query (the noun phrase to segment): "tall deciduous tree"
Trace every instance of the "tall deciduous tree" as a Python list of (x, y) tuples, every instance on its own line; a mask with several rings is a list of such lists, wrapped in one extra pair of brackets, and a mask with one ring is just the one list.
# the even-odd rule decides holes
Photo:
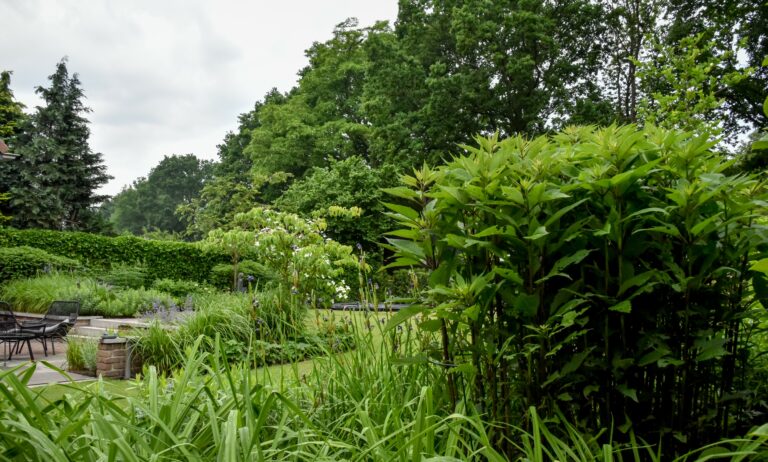
[(93, 152), (89, 145), (90, 130), (85, 115), (91, 110), (83, 104), (84, 94), (77, 74), (69, 75), (65, 58), (57, 64), (55, 73), (49, 76), (50, 87), (37, 87), (36, 92), (46, 104), (38, 107), (23, 126), (17, 140), (20, 159), (13, 163), (17, 175), (11, 189), (12, 196), (11, 203), (15, 227), (37, 227), (53, 229), (94, 229), (97, 225), (93, 207), (108, 197), (96, 193), (97, 189), (111, 178), (107, 173), (100, 153)]
[(147, 178), (140, 178), (131, 186), (120, 192), (112, 201), (110, 220), (118, 231), (126, 231), (137, 234), (150, 230), (156, 230), (179, 234), (185, 230), (185, 225), (176, 213), (177, 208), (198, 198), (203, 185), (211, 175), (212, 165), (210, 161), (200, 160), (192, 154), (165, 156), (159, 164), (151, 170)]

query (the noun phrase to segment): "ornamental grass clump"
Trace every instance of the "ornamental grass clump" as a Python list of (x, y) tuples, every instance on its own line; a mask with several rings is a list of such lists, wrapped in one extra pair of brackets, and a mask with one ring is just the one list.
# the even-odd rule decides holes
[[(395, 202), (388, 206), (400, 229), (389, 233), (387, 248), (395, 254), (391, 267), (414, 267), (429, 271), (428, 288), (418, 305), (402, 312), (389, 328), (410, 316), (420, 315), (419, 328), (440, 338), (439, 343), (422, 354), (443, 365), (447, 395), (457, 404), (467, 389), (471, 403), (496, 423), (522, 422), (530, 405), (549, 417), (559, 411), (580, 428), (618, 428), (626, 433), (630, 428), (647, 441), (661, 441), (667, 455), (734, 433), (743, 434), (766, 409), (759, 399), (750, 398), (757, 385), (755, 362), (761, 353), (751, 346), (765, 313), (753, 297), (750, 260), (760, 257), (766, 242), (766, 189), (758, 178), (729, 172), (732, 162), (715, 152), (706, 137), (648, 127), (571, 128), (549, 137), (477, 138), (477, 145), (436, 170), (425, 166), (404, 177), (402, 186), (387, 190)], [(509, 448), (509, 434), (503, 425), (491, 430), (496, 447)]]

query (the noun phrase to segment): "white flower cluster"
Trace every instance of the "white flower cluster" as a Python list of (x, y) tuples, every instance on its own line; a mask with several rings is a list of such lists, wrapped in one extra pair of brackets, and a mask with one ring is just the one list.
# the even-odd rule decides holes
[(350, 290), (349, 286), (347, 286), (343, 281), (341, 284), (336, 286), (335, 289), (335, 298), (338, 300), (347, 300)]

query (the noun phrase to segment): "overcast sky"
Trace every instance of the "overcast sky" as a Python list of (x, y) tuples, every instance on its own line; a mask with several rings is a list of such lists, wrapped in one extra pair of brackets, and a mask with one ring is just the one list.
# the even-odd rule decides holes
[(202, 158), (216, 159), (216, 148), (227, 131), (236, 129), (238, 115), (249, 110), (272, 86), (286, 92), (296, 83), (298, 71), (308, 63), (304, 51), (315, 41), (325, 41), (331, 37), (334, 26), (349, 17), (358, 17), (361, 26), (371, 25), (377, 20), (395, 21), (398, 0), (139, 0), (119, 1), (97, 0), (0, 0), (0, 70), (13, 70), (12, 86), (15, 96), (30, 111), (40, 103), (33, 90), (37, 85), (47, 86), (56, 64), (62, 57), (67, 56), (69, 73), (78, 73), (90, 108), (91, 148), (103, 154), (110, 174), (115, 177), (102, 191), (113, 195), (139, 176), (144, 176), (166, 155), (192, 153)]

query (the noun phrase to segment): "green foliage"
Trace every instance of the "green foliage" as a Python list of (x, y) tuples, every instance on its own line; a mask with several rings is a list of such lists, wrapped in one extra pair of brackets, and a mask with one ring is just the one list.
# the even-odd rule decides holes
[[(425, 352), (444, 364), (459, 367), (446, 375), (448, 394), (456, 401), (461, 383), (469, 384), (473, 402), (489, 412), (490, 420), (503, 423), (532, 404), (542, 410), (563, 409), (577, 424), (592, 427), (626, 422), (647, 440), (662, 439), (669, 450), (718, 437), (729, 429), (745, 430), (751, 422), (744, 397), (750, 385), (743, 380), (755, 364), (748, 347), (754, 319), (748, 265), (754, 251), (764, 243), (765, 227), (753, 218), (764, 208), (765, 187), (753, 178), (723, 174), (730, 165), (711, 151), (706, 137), (652, 128), (642, 131), (632, 127), (574, 128), (547, 138), (477, 138), (479, 146), (435, 171), (425, 168), (403, 179), (406, 187), (388, 191), (411, 205), (387, 205), (402, 228), (389, 234), (387, 247), (396, 253), (391, 267), (419, 267), (430, 271), (429, 289), (419, 306), (403, 313), (399, 320), (420, 313), (422, 329), (440, 336), (440, 346)], [(719, 399), (724, 393), (734, 397), (730, 402)]]
[(19, 159), (6, 163), (10, 174), (11, 210), (14, 226), (77, 230), (98, 229), (101, 225), (91, 209), (107, 197), (96, 194), (96, 190), (110, 179), (100, 153), (94, 153), (88, 145), (90, 133), (85, 115), (91, 110), (83, 104), (84, 94), (77, 74), (70, 76), (64, 59), (57, 64), (55, 73), (49, 76), (51, 87), (37, 87), (36, 92), (46, 105), (38, 107), (21, 128), (16, 140)]
[(29, 246), (78, 260), (92, 268), (109, 268), (113, 265), (140, 265), (146, 269), (146, 283), (162, 278), (169, 278), (183, 280), (205, 281), (214, 265), (227, 261), (226, 254), (203, 249), (190, 243), (167, 241), (153, 241), (130, 236), (122, 236), (114, 238), (78, 232), (63, 232), (43, 230), (18, 230), (7, 228), (0, 228), (0, 247)]
[[(191, 345), (181, 357), (180, 368), (165, 378), (154, 367), (146, 368), (146, 376), (130, 384), (127, 392), (99, 381), (89, 385), (68, 383), (65, 394), (49, 400), (45, 389), (27, 387), (32, 373), (15, 370), (0, 372), (0, 392), (6, 398), (0, 401), (0, 451), (21, 460), (101, 460), (110, 455), (135, 461), (156, 460), (159, 453), (169, 460), (288, 461), (345, 460), (396, 461), (423, 460), (504, 461), (508, 460), (621, 461), (667, 461), (639, 440), (628, 446), (613, 441), (610, 433), (582, 434), (565, 420), (541, 419), (535, 410), (526, 411), (532, 428), (526, 431), (515, 429), (510, 440), (515, 449), (505, 454), (495, 451), (488, 431), (491, 427), (477, 411), (466, 405), (447, 412), (434, 370), (412, 364), (393, 365), (396, 356), (389, 347), (374, 341), (374, 336), (358, 332), (355, 337), (360, 347), (346, 354), (316, 361), (314, 368), (302, 374), (298, 365), (284, 368), (285, 373), (251, 370), (251, 360), (257, 360), (258, 351), (252, 351), (246, 361), (229, 363), (224, 341), (219, 341), (212, 354), (201, 353), (199, 343)], [(726, 461), (758, 460), (768, 447), (768, 430), (755, 426), (742, 438), (710, 444), (674, 461), (704, 461), (716, 455)], [(157, 329), (157, 347), (175, 349), (165, 332)], [(414, 353), (405, 341), (405, 353)]]
[[(274, 275), (269, 272), (263, 265), (252, 260), (243, 260), (238, 263), (237, 272), (243, 275), (243, 287), (246, 288), (255, 286), (274, 279)], [(233, 289), (233, 281), (237, 282), (238, 275), (235, 272), (235, 266), (231, 264), (220, 264), (213, 267), (209, 276), (209, 282), (214, 286), (220, 289)]]
[(0, 74), (0, 138), (7, 142), (17, 134), (18, 128), (21, 122), (23, 122), (25, 116), (23, 111), (24, 105), (15, 100), (13, 93), (10, 87), (12, 71), (2, 71)]
[(4, 285), (1, 292), (2, 298), (12, 304), (15, 310), (33, 313), (45, 313), (52, 302), (56, 300), (77, 300), (81, 302), (80, 315), (99, 315), (109, 317), (131, 317), (141, 312), (149, 310), (155, 305), (171, 306), (174, 301), (169, 295), (155, 290), (133, 289), (121, 290), (110, 288), (91, 279), (53, 274), (35, 278), (14, 280)]
[[(381, 189), (386, 187), (395, 186), (396, 175), (393, 167), (373, 168), (363, 159), (357, 156), (334, 162), (327, 168), (314, 168), (303, 178), (294, 182), (275, 203), (275, 207), (286, 212), (297, 213), (305, 216), (322, 215), (327, 223), (326, 233), (333, 239), (340, 243), (353, 246), (359, 243), (369, 252), (378, 250), (376, 244), (383, 233), (389, 229), (391, 222), (382, 215), (385, 210), (381, 203), (382, 196)], [(363, 210), (359, 217), (332, 213), (334, 206), (350, 209), (354, 206)]]
[(58, 270), (64, 271), (81, 269), (82, 265), (76, 260), (52, 254), (40, 249), (28, 246), (20, 246), (18, 247), (0, 247), (0, 281), (6, 281), (12, 279), (31, 277), (45, 271)]
[(183, 349), (178, 343), (177, 336), (158, 320), (151, 322), (149, 327), (136, 332), (132, 340), (132, 354), (144, 364), (153, 366), (153, 368), (162, 372), (174, 370), (178, 366), (183, 353)]
[(212, 293), (214, 289), (206, 284), (200, 283), (195, 281), (181, 280), (176, 280), (166, 278), (155, 280), (152, 284), (152, 289), (169, 294), (174, 297), (179, 298), (185, 297), (189, 295), (209, 293)]
[(140, 178), (113, 198), (108, 209), (112, 212), (109, 218), (118, 232), (128, 232), (137, 235), (147, 231), (157, 230), (170, 233), (181, 233), (187, 228), (176, 214), (177, 207), (190, 203), (198, 197), (205, 181), (209, 179), (212, 168), (211, 162), (198, 159), (193, 154), (166, 156), (151, 170), (146, 178)]
[(94, 339), (82, 337), (77, 337), (71, 335), (67, 337), (67, 349), (66, 353), (67, 367), (70, 371), (84, 372), (88, 372), (95, 374), (97, 366), (98, 339)]
[[(249, 351), (259, 351), (254, 363), (261, 365), (301, 360), (323, 352), (318, 347), (322, 342), (318, 338), (306, 336), (304, 321), (305, 307), (296, 304), (295, 297), (285, 296), (284, 291), (276, 289), (271, 291), (252, 294), (199, 294), (194, 296), (194, 312), (172, 329), (155, 322), (149, 329), (136, 331), (136, 352), (142, 359), (145, 365), (152, 365), (164, 372), (170, 372), (181, 363), (183, 352), (199, 341), (199, 349), (213, 353), (219, 341), (225, 347), (223, 351), (229, 362), (244, 360)], [(348, 338), (345, 338), (344, 349), (348, 347)]]
[(288, 294), (279, 286), (253, 294), (253, 299), (251, 316), (255, 322), (256, 336), (260, 341), (266, 341), (272, 343), (282, 343), (288, 339), (295, 339), (301, 337), (305, 334), (305, 325), (304, 321), (307, 311), (301, 300), (294, 296)]
[(640, 100), (638, 111), (638, 119), (648, 124), (655, 124), (663, 128), (693, 131), (697, 133), (707, 133), (714, 138), (721, 134), (730, 115), (725, 109), (726, 99), (722, 95), (727, 94), (727, 88), (733, 87), (749, 77), (754, 69), (728, 69), (735, 55), (734, 51), (718, 52), (716, 42), (707, 40), (703, 33), (695, 36), (685, 37), (673, 46), (654, 43), (653, 59), (640, 62), (637, 73), (641, 85), (647, 92), (646, 96)]
[(275, 281), (270, 284), (276, 284), (295, 295), (300, 300), (318, 300), (322, 298), (324, 303), (329, 303), (336, 291), (337, 278), (343, 273), (345, 268), (355, 267), (357, 263), (349, 246), (342, 245), (324, 236), (326, 225), (324, 220), (306, 220), (294, 214), (284, 213), (262, 208), (255, 208), (246, 213), (237, 214), (230, 230), (218, 229), (210, 232), (204, 244), (219, 251), (226, 251), (231, 254), (234, 267), (233, 275), (239, 273), (238, 264), (241, 257), (245, 256), (260, 263), (267, 271), (269, 275), (275, 275)]
[(105, 275), (100, 278), (105, 283), (120, 289), (137, 289), (145, 287), (147, 277), (146, 268), (126, 265), (114, 265)]

